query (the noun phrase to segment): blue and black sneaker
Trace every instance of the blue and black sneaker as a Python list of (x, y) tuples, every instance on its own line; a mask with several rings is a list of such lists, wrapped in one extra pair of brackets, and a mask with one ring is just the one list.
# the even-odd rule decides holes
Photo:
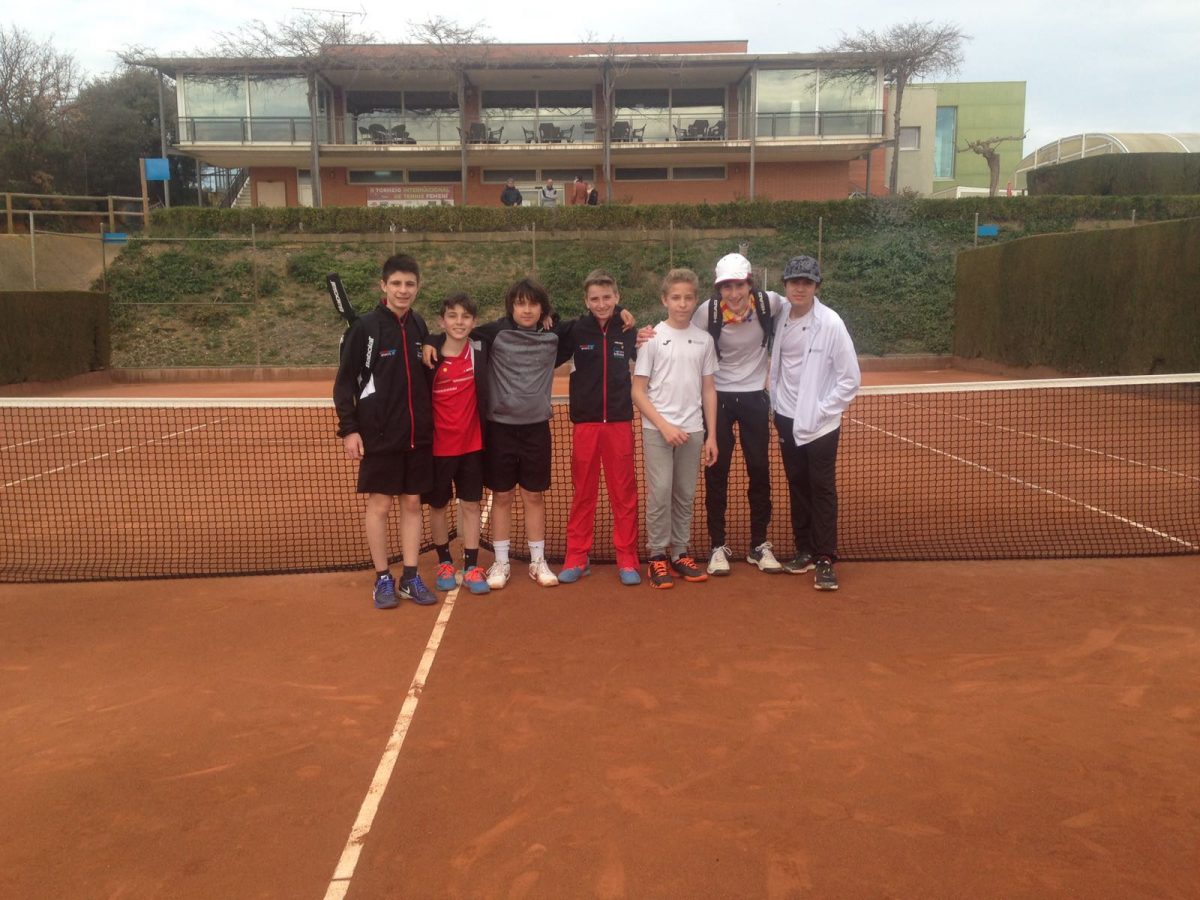
[(420, 605), (433, 605), (438, 602), (437, 598), (422, 581), (419, 575), (410, 578), (401, 580), (399, 588), (399, 595), (406, 598)]
[(377, 577), (373, 592), (374, 605), (378, 609), (391, 609), (396, 607), (399, 601), (396, 595), (394, 578), (389, 574)]

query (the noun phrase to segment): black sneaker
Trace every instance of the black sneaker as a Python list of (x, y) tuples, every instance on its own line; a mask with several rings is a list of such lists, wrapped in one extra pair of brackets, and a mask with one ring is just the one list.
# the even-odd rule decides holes
[(650, 586), (657, 589), (673, 589), (674, 583), (665, 557), (656, 557), (649, 560), (648, 571), (648, 577)]
[(815, 590), (834, 591), (838, 589), (838, 582), (833, 567), (833, 562), (827, 557), (821, 557), (816, 560), (815, 566), (814, 585)]
[(694, 559), (685, 554), (671, 561), (671, 567), (678, 576), (689, 582), (702, 582), (708, 580), (708, 575), (706, 571), (698, 566)]
[(785, 572), (791, 574), (800, 574), (813, 570), (815, 563), (812, 554), (806, 552), (804, 553), (799, 553), (793, 558), (782, 563), (782, 567)]

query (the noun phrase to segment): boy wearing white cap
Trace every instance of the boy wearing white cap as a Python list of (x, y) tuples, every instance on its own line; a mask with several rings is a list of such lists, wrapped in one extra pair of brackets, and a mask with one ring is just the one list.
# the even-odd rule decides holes
[(776, 321), (770, 368), (771, 395), (783, 463), (789, 486), (789, 497), (796, 556), (784, 564), (784, 570), (795, 575), (815, 568), (814, 587), (819, 590), (837, 590), (838, 584), (833, 568), (837, 547), (836, 459), (842, 416), (860, 387), (860, 371), (853, 343), (840, 316), (815, 296), (822, 279), (818, 262), (808, 255), (790, 258), (783, 275), (789, 310)]
[(721, 366), (715, 377), (718, 402), (715, 430), (718, 450), (717, 464), (705, 470), (706, 512), (711, 548), (707, 571), (713, 575), (729, 575), (732, 552), (726, 542), (726, 517), (729, 474), (734, 443), (733, 427), (736, 422), (749, 482), (750, 538), (746, 561), (768, 574), (779, 574), (783, 570), (766, 538), (772, 510), (768, 457), (770, 400), (766, 390), (769, 357), (775, 319), (788, 306), (785, 298), (775, 292), (756, 289), (750, 263), (742, 254), (730, 253), (716, 262), (713, 297), (698, 307), (692, 322), (712, 334)]

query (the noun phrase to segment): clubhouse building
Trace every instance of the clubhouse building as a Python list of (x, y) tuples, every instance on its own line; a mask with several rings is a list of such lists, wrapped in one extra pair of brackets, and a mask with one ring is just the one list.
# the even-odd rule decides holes
[(207, 165), (240, 171), (226, 202), (254, 206), (499, 205), (500, 192), (511, 177), (529, 202), (547, 178), (563, 189), (577, 176), (595, 184), (602, 203), (724, 202), (739, 199), (836, 199), (883, 192), (890, 122), (880, 61), (856, 54), (751, 54), (745, 40), (602, 44), (492, 44), (439, 48), (426, 45), (361, 45), (330, 48), (314, 59), (173, 58), (145, 60), (176, 83), (178, 120), (171, 151)]

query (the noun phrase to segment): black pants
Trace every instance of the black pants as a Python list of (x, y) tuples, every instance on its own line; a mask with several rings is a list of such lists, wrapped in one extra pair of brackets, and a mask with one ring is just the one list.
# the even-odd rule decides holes
[(784, 469), (789, 485), (790, 513), (797, 555), (806, 552), (836, 560), (837, 526), (836, 456), (840, 437), (840, 428), (801, 446), (795, 445), (792, 432), (793, 420), (776, 413), (775, 418)]
[(705, 469), (706, 505), (707, 522), (712, 548), (726, 544), (726, 516), (729, 474), (734, 443), (733, 425), (737, 422), (749, 483), (750, 527), (750, 548), (756, 547), (765, 541), (772, 510), (768, 460), (770, 403), (767, 391), (725, 392), (718, 391), (716, 438), (718, 458), (714, 465)]

